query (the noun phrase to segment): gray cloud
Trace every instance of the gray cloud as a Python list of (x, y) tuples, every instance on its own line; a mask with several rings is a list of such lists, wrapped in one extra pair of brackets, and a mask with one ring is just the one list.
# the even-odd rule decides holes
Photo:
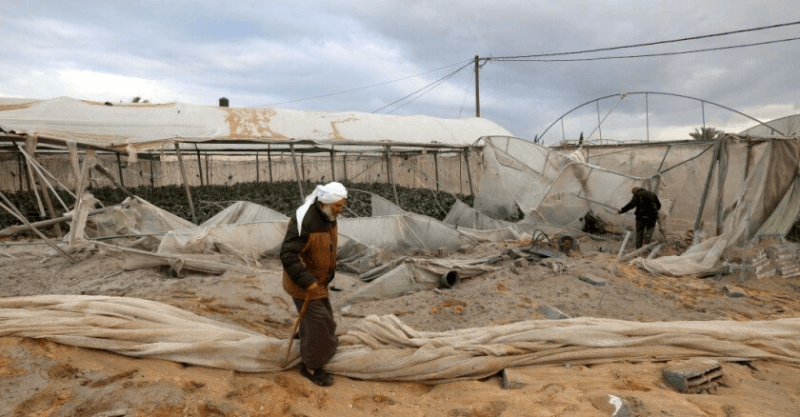
[[(572, 1), (568, 2), (480, 1), (382, 1), (204, 2), (11, 2), (0, 18), (0, 41), (5, 46), (0, 65), (0, 95), (46, 98), (64, 95), (114, 101), (141, 95), (157, 101), (183, 100), (212, 105), (223, 95), (235, 106), (254, 106), (281, 103), (278, 107), (334, 111), (374, 111), (434, 82), (477, 55), (484, 58), (573, 51), (680, 38), (794, 21), (800, 15), (790, 0), (763, 3), (748, 1)], [(747, 112), (764, 121), (798, 109), (797, 41), (746, 48), (662, 57), (566, 62), (487, 62), (480, 70), (481, 114), (524, 138), (533, 138), (564, 113), (578, 105), (603, 96), (632, 91), (664, 92), (696, 97)], [(439, 117), (471, 117), (475, 114), (473, 67), (469, 66), (428, 93), (383, 109), (394, 114), (424, 114)], [(672, 44), (560, 57), (565, 58), (613, 56), (671, 52), (800, 37), (800, 25), (776, 29)], [(651, 135), (662, 138), (654, 131), (687, 132), (703, 123), (700, 103), (651, 94), (648, 98)], [(646, 122), (644, 96), (630, 96), (621, 102), (615, 97), (600, 102), (601, 119), (612, 106), (615, 110), (604, 120), (603, 135), (619, 135), (618, 139), (644, 139)], [(597, 107), (580, 109), (565, 120), (565, 136), (573, 138), (596, 128)], [(706, 120), (723, 128), (749, 124), (743, 117), (706, 105)], [(302, 99), (350, 90), (355, 91), (309, 100)]]

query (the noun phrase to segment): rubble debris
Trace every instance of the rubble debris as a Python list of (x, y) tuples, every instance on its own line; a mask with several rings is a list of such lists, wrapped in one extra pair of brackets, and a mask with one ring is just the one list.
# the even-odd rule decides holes
[(736, 298), (749, 297), (748, 293), (744, 290), (738, 287), (731, 285), (725, 285), (724, 287), (724, 291), (727, 296), (731, 298)]
[(543, 314), (547, 320), (560, 320), (567, 319), (571, 318), (571, 317), (554, 307), (545, 304), (541, 304), (539, 308), (539, 312)]
[(772, 262), (767, 255), (766, 251), (763, 250), (758, 253), (753, 261), (753, 265), (755, 266), (756, 270), (756, 275), (758, 279), (775, 276), (777, 271), (775, 266)]
[(525, 368), (506, 368), (501, 371), (502, 385), (504, 389), (519, 389), (536, 382), (536, 378), (526, 372)]
[(591, 403), (597, 410), (602, 412), (602, 415), (606, 415), (614, 417), (632, 417), (635, 415), (632, 410), (629, 401), (621, 397), (610, 394), (595, 397), (590, 399)]
[(661, 243), (657, 241), (650, 243), (624, 255), (620, 259), (620, 261), (626, 261), (634, 258), (648, 251)]
[(511, 272), (512, 272), (517, 275), (521, 275), (523, 271), (529, 268), (529, 263), (527, 259), (523, 258), (518, 258), (520, 259), (515, 259), (511, 266), (510, 267)]
[(662, 369), (662, 374), (667, 382), (678, 391), (682, 393), (713, 393), (720, 384), (723, 375), (720, 363), (716, 360), (704, 358), (695, 358), (676, 365), (672, 365)]
[(601, 234), (601, 235), (606, 233), (606, 223), (601, 219), (593, 214), (592, 211), (588, 211), (581, 220), (583, 224), (582, 231), (587, 233), (594, 234)]
[(579, 276), (579, 280), (594, 286), (603, 286), (607, 285), (607, 281), (589, 274), (586, 274)]
[(791, 248), (784, 245), (776, 247), (769, 247), (765, 249), (767, 256), (775, 267), (775, 273), (784, 278), (792, 278), (800, 276), (800, 268), (796, 252)]
[(539, 248), (532, 246), (525, 249), (521, 249), (521, 251), (534, 255), (540, 258), (561, 258), (565, 257), (564, 253), (558, 251), (545, 248)]
[(574, 266), (574, 263), (567, 262), (567, 259), (557, 258), (545, 258), (540, 261), (539, 264), (543, 265), (551, 269), (555, 272), (561, 272), (566, 270), (570, 266)]
[(575, 236), (568, 234), (558, 236), (557, 243), (559, 250), (565, 254), (569, 254), (574, 251), (580, 251), (578, 239)]

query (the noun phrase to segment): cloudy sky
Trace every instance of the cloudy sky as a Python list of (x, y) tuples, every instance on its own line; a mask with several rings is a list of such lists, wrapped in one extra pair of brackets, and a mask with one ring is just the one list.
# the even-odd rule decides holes
[[(517, 137), (532, 139), (557, 122), (542, 138), (546, 144), (583, 135), (591, 139), (683, 139), (703, 124), (736, 133), (756, 122), (715, 105), (731, 108), (763, 121), (800, 113), (800, 39), (800, 24), (691, 40), (587, 53), (530, 57), (525, 61), (502, 60), (507, 57), (563, 53), (667, 41), (800, 22), (800, 7), (792, 0), (761, 1), (607, 0), (520, 1), (380, 0), (210, 1), (64, 1), (0, 0), (0, 96), (46, 99), (60, 96), (127, 103), (136, 95), (155, 103), (175, 101), (214, 106), (220, 97), (228, 97), (231, 107), (273, 107), (306, 110), (370, 112), (399, 115), (419, 114), (445, 118), (466, 118), (476, 116), (474, 56), (480, 56), (480, 114), (508, 129)], [(593, 102), (576, 110), (557, 123), (559, 117), (586, 102)], [(649, 92), (666, 94), (631, 94), (619, 99), (623, 93)], [(706, 104), (677, 96), (705, 99)]]

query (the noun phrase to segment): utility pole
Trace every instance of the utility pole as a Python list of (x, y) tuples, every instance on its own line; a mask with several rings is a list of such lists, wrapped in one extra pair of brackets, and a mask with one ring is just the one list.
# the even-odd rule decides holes
[(479, 57), (477, 54), (474, 58), (475, 72), (475, 86), (476, 108), (476, 117), (481, 117), (480, 110), (479, 84)]

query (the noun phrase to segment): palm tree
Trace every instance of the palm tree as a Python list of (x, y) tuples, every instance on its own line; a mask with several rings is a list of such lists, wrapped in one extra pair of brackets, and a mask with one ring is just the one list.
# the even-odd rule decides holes
[(695, 132), (689, 133), (689, 134), (693, 139), (703, 141), (711, 141), (720, 138), (724, 135), (724, 132), (715, 128), (711, 127), (703, 127), (699, 129), (695, 129)]

